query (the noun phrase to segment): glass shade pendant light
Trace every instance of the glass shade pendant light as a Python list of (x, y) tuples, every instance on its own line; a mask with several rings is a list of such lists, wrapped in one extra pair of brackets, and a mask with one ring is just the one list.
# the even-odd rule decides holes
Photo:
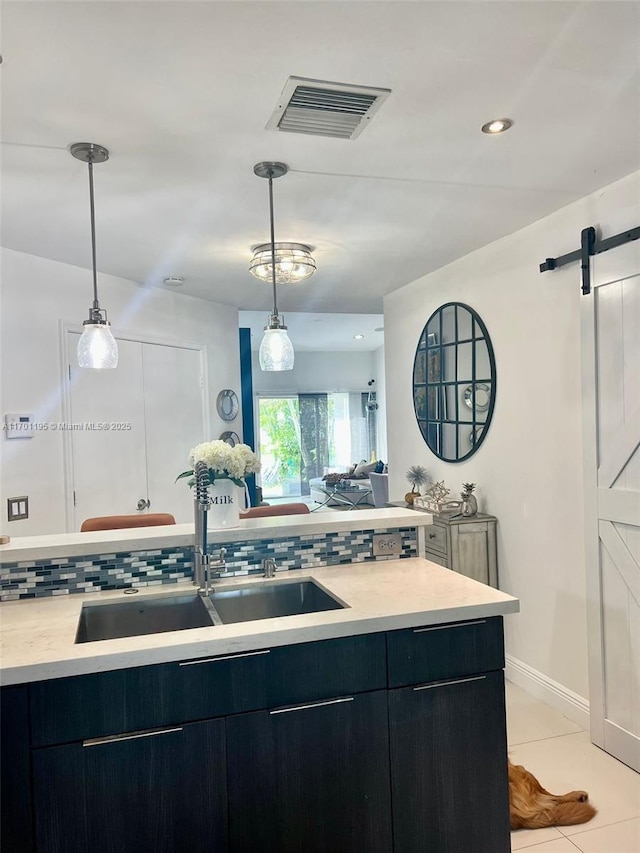
[[(305, 244), (277, 242), (275, 248), (276, 280), (278, 284), (293, 284), (301, 282), (310, 277), (316, 270), (316, 262), (312, 256), (310, 247)], [(255, 248), (253, 258), (250, 265), (250, 271), (257, 279), (270, 282), (272, 278), (272, 253), (270, 244), (262, 244)]]
[(268, 178), (269, 184), (269, 189), (271, 268), (271, 277), (273, 292), (273, 310), (269, 318), (268, 325), (264, 327), (265, 334), (261, 343), (259, 353), (260, 368), (264, 371), (282, 371), (294, 369), (294, 350), (287, 333), (287, 328), (282, 318), (278, 313), (276, 297), (276, 247), (274, 233), (273, 191), (273, 179), (285, 175), (289, 169), (285, 164), (276, 162), (263, 162), (254, 165), (254, 173), (259, 177)]
[(93, 302), (89, 312), (89, 318), (83, 322), (83, 333), (78, 343), (77, 351), (78, 365), (84, 368), (116, 368), (118, 363), (118, 351), (116, 342), (111, 332), (106, 310), (100, 308), (98, 299), (96, 253), (93, 175), (93, 164), (105, 162), (109, 157), (109, 151), (102, 146), (91, 143), (74, 143), (70, 149), (72, 156), (88, 164), (90, 205), (93, 284)]

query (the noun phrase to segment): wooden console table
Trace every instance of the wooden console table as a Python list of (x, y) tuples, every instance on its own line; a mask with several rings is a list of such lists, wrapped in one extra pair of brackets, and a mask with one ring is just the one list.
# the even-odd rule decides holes
[[(487, 514), (479, 513), (470, 517), (455, 517), (433, 513), (433, 525), (421, 528), (422, 549), (426, 558), (471, 578), (492, 586), (498, 589), (496, 529), (497, 518)], [(393, 506), (406, 506), (405, 502), (393, 502)], [(416, 511), (428, 512), (417, 507), (411, 507)]]

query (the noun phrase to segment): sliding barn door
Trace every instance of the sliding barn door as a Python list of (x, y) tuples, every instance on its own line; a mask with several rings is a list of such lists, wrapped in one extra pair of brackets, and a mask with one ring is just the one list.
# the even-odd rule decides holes
[(636, 770), (640, 769), (640, 248), (637, 243), (614, 249), (594, 260), (594, 285), (591, 295), (581, 298), (583, 318), (583, 386), (585, 405), (585, 489), (591, 733), (593, 742)]

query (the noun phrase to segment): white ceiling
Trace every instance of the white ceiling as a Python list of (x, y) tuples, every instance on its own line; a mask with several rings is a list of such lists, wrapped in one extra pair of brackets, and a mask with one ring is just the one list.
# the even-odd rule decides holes
[[(384, 345), (384, 317), (380, 314), (308, 313), (291, 313), (283, 314), (295, 352), (307, 351), (371, 352)], [(264, 328), (268, 319), (268, 313), (255, 311), (239, 311), (239, 326), (251, 328), (251, 341), (253, 350), (258, 350), (264, 334)], [(362, 335), (362, 338), (355, 339), (355, 335)]]
[[(95, 167), (99, 271), (155, 285), (171, 274), (185, 277), (184, 292), (264, 314), (270, 309), (271, 289), (248, 274), (251, 246), (269, 240), (267, 183), (253, 175), (253, 165), (260, 160), (282, 160), (291, 172), (274, 183), (276, 240), (312, 243), (319, 271), (305, 284), (279, 288), (278, 303), (282, 312), (380, 313), (383, 295), (450, 261), (519, 228), (640, 167), (640, 4), (632, 2), (311, 2), (2, 2), (2, 242), (6, 247), (90, 268), (87, 167), (67, 153), (70, 143), (89, 140), (110, 148), (111, 161)], [(393, 91), (365, 131), (354, 141), (318, 138), (264, 130), (289, 75), (389, 88)], [(505, 115), (515, 121), (512, 130), (496, 138), (479, 133), (482, 123)], [(540, 256), (574, 250), (577, 245), (540, 245)], [(108, 308), (108, 291), (100, 299)]]

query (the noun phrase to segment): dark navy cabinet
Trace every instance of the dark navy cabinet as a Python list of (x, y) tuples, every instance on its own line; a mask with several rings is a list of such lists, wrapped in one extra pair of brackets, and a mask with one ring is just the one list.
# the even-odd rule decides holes
[(32, 853), (34, 848), (32, 821), (31, 774), (31, 755), (29, 721), (29, 702), (28, 687), (24, 685), (3, 688), (0, 692), (0, 803), (1, 807), (0, 830), (0, 849), (5, 853)]
[(213, 720), (38, 749), (34, 751), (34, 790), (37, 849), (43, 853), (86, 853), (91, 850), (106, 853), (173, 853), (184, 850), (190, 853), (208, 853), (227, 850), (225, 728), (224, 719)]
[(205, 853), (450, 853), (507, 853), (510, 849), (501, 616), (264, 649), (41, 682), (2, 689), (2, 853)]
[(391, 690), (389, 696), (391, 762), (395, 839), (394, 853), (423, 853), (430, 850), (439, 853), (509, 853), (510, 848), (506, 738), (504, 709), (504, 688), (502, 671)]
[(386, 691), (377, 691), (232, 717), (228, 721), (230, 847), (234, 853), (388, 853), (392, 848), (387, 701)]

